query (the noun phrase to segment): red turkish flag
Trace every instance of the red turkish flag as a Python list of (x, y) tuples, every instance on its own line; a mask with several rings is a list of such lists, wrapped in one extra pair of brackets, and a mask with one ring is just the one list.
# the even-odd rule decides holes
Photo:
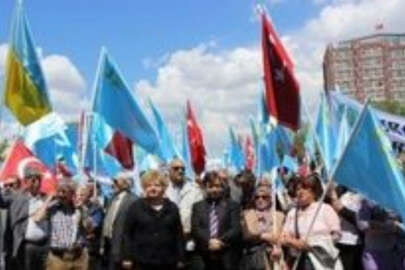
[(251, 137), (249, 136), (248, 135), (245, 141), (245, 156), (246, 158), (245, 163), (245, 167), (250, 170), (253, 170), (255, 163), (255, 155), (254, 148)]
[(0, 174), (0, 181), (5, 181), (9, 176), (16, 175), (23, 179), (24, 170), (28, 166), (33, 167), (39, 170), (42, 174), (41, 189), (40, 187), (41, 192), (48, 194), (52, 194), (56, 192), (57, 185), (57, 181), (55, 177), (51, 172), (39, 159), (34, 156), (30, 150), (26, 147), (22, 141), (17, 140), (12, 147), (4, 164), (2, 170)]
[(196, 174), (199, 175), (204, 171), (205, 167), (205, 157), (206, 153), (203, 140), (202, 132), (196, 120), (189, 101), (187, 101), (187, 129), (191, 155), (193, 169)]
[(133, 169), (134, 167), (134, 163), (132, 147), (132, 141), (121, 133), (117, 131), (115, 131), (111, 140), (107, 146), (105, 150), (109, 154), (117, 159), (125, 169)]
[(264, 13), (262, 15), (262, 44), (263, 58), (264, 80), (266, 91), (266, 96), (269, 113), (279, 121), (279, 123), (292, 129), (295, 130), (299, 129), (300, 123), (300, 95), (299, 86), (295, 78), (293, 71), (293, 64), (284, 47), (277, 35), (271, 22), (267, 19)]

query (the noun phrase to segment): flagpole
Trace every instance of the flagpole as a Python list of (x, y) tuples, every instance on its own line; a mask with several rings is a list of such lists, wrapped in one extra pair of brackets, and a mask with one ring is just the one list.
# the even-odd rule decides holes
[[(271, 175), (272, 189), (272, 210), (271, 208), (272, 213), (273, 227), (272, 229), (273, 233), (273, 237), (276, 237), (277, 233), (277, 227), (276, 229), (277, 224), (277, 220), (276, 203), (276, 182), (277, 172), (277, 168), (273, 168)], [(273, 269), (275, 270), (279, 270), (280, 268), (280, 264), (277, 262), (279, 261), (274, 260), (273, 263)]]
[[(367, 98), (366, 102), (361, 113), (361, 114), (357, 120), (354, 128), (349, 139), (344, 148), (338, 160), (333, 168), (331, 175), (325, 188), (320, 199), (319, 199), (317, 208), (312, 219), (309, 227), (305, 235), (304, 239), (305, 243), (308, 239), (310, 233), (315, 223), (315, 221), (319, 214), (322, 204), (331, 185), (337, 169), (341, 163), (342, 162), (342, 158), (347, 151), (348, 147), (352, 141), (354, 136), (357, 132), (362, 121), (365, 115), (366, 110), (368, 107), (369, 102), (369, 98)], [(292, 270), (296, 270), (297, 267), (299, 262), (302, 255), (301, 251), (296, 259), (293, 267)]]

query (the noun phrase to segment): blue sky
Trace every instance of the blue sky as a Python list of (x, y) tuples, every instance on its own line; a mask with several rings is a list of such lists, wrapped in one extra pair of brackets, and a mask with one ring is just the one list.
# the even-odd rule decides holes
[[(181, 49), (187, 49), (211, 41), (216, 41), (219, 50), (255, 43), (259, 41), (258, 23), (252, 22), (253, 14), (253, 1), (229, 0), (188, 1), (184, 0), (163, 1), (105, 0), (89, 1), (71, 0), (43, 1), (25, 0), (26, 8), (37, 45), (43, 49), (44, 54), (63, 54), (70, 58), (84, 76), (87, 81), (92, 81), (100, 47), (105, 45), (121, 66), (129, 82), (143, 78), (153, 78), (156, 74), (156, 70), (144, 67), (143, 62), (145, 58), (157, 59), (166, 54)], [(276, 24), (281, 32), (293, 31), (305, 21), (316, 13), (316, 8), (310, 1), (296, 0), (290, 0), (276, 4), (266, 2), (272, 13)], [(7, 41), (8, 33), (14, 1), (10, 0), (2, 0), (0, 4), (0, 43)]]
[[(25, 0), (26, 9), (37, 46), (42, 49), (42, 62), (55, 110), (64, 117), (77, 115), (80, 107), (87, 107), (100, 48), (104, 44), (118, 64), (136, 96), (142, 100), (150, 97), (159, 108), (173, 133), (178, 133), (186, 99), (190, 99), (203, 130), (208, 150), (214, 156), (220, 155), (228, 141), (228, 129), (231, 125), (238, 134), (249, 134), (249, 117), (256, 115), (259, 83), (262, 75), (260, 44), (260, 27), (253, 12), (254, 0), (216, 0), (194, 1), (189, 0), (155, 1), (120, 0)], [(405, 0), (263, 0), (286, 47), (296, 64), (295, 69), (301, 88), (302, 99), (313, 113), (323, 84), (321, 67), (324, 50), (328, 43), (373, 33), (375, 24), (383, 22), (385, 32), (402, 32), (405, 24)], [(0, 4), (0, 75), (4, 70), (4, 63), (8, 33), (14, 1), (2, 0)]]

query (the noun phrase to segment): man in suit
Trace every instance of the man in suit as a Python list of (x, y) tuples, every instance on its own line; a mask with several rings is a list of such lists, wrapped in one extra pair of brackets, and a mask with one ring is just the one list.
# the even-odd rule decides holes
[(109, 207), (108, 207), (103, 226), (101, 249), (102, 253), (108, 260), (108, 269), (111, 270), (121, 269), (121, 263), (123, 259), (123, 234), (125, 223), (126, 214), (128, 211), (129, 207), (136, 199), (135, 195), (130, 192), (130, 188), (132, 184), (132, 176), (128, 173), (119, 173), (113, 180), (114, 196)]
[(240, 222), (240, 210), (238, 204), (229, 199), (225, 198), (224, 193), (225, 188), (224, 183), (220, 178), (217, 172), (213, 171), (207, 173), (204, 178), (204, 184), (206, 191), (207, 198), (193, 205), (192, 214), (192, 228), (191, 233), (196, 243), (197, 251), (201, 254), (204, 264), (204, 269), (215, 270), (229, 270), (238, 268), (238, 250), (237, 246), (240, 240), (241, 231)]
[(2, 192), (0, 196), (0, 207), (8, 209), (9, 224), (12, 231), (12, 245), (11, 254), (18, 266), (18, 269), (44, 269), (47, 252), (47, 242), (49, 234), (49, 224), (47, 221), (39, 222), (35, 221), (34, 216), (44, 203), (44, 196), (40, 192), (40, 187), (42, 176), (38, 169), (31, 167), (25, 167), (23, 180), (24, 184), (24, 190), (17, 192)]

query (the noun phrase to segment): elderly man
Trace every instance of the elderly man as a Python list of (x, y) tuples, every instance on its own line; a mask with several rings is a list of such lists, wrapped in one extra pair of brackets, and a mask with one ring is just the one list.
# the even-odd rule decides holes
[(123, 236), (126, 214), (128, 211), (130, 205), (136, 200), (136, 196), (129, 191), (133, 181), (131, 172), (121, 172), (113, 180), (114, 196), (109, 207), (108, 207), (106, 216), (104, 222), (102, 233), (102, 240), (101, 247), (102, 253), (108, 261), (108, 269), (110, 270), (121, 269), (121, 263), (123, 259), (123, 253), (124, 247)]
[(40, 192), (40, 188), (42, 176), (38, 169), (31, 167), (26, 167), (23, 175), (24, 189), (20, 192), (11, 192), (7, 190), (0, 195), (0, 208), (8, 208), (9, 225), (12, 231), (11, 243), (12, 241), (11, 256), (15, 260), (18, 269), (44, 269), (45, 260), (47, 252), (48, 228), (48, 221), (35, 222), (34, 216), (44, 204), (43, 196)]
[(100, 242), (103, 223), (104, 218), (104, 214), (103, 209), (97, 199), (97, 197), (93, 196), (92, 188), (89, 184), (79, 187), (76, 193), (76, 205), (85, 215), (89, 217), (92, 224), (91, 230), (86, 234), (86, 238), (89, 257), (89, 270), (96, 270), (101, 269)]
[(199, 269), (193, 262), (195, 257), (194, 250), (194, 243), (191, 238), (190, 234), (191, 228), (191, 210), (194, 203), (203, 199), (203, 194), (200, 188), (185, 177), (185, 168), (184, 163), (179, 159), (177, 158), (172, 160), (169, 167), (169, 184), (166, 190), (166, 197), (176, 204), (179, 209), (181, 220), (186, 241), (186, 266), (190, 269)]
[(44, 206), (34, 216), (34, 221), (39, 222), (43, 220), (48, 220), (50, 224), (50, 232), (49, 251), (46, 263), (46, 270), (88, 270), (88, 255), (86, 247), (85, 236), (88, 232), (92, 230), (92, 223), (89, 217), (80, 209), (75, 207), (74, 198), (76, 187), (75, 183), (69, 178), (62, 178), (58, 184), (56, 196), (51, 195), (47, 200)]

